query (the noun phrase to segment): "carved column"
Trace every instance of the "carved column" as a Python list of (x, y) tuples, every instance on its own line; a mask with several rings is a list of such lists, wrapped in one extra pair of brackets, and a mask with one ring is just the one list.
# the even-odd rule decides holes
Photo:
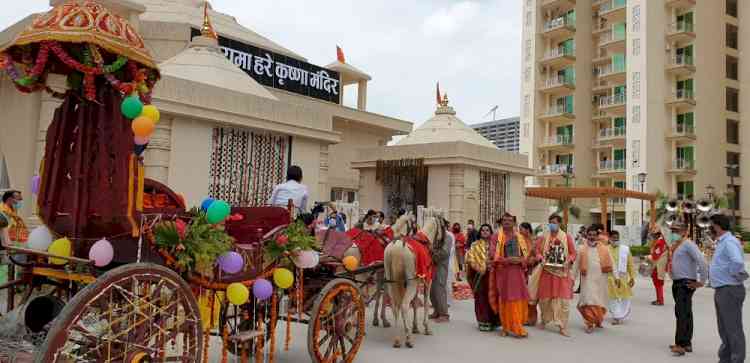
[(156, 127), (144, 156), (144, 168), (146, 177), (160, 182), (168, 186), (169, 169), (171, 154), (171, 127), (174, 118), (163, 116)]

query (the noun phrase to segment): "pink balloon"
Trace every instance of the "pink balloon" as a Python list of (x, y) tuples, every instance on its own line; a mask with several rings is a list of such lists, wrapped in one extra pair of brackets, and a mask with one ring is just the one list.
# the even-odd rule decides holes
[(99, 267), (103, 267), (109, 264), (113, 260), (113, 256), (114, 252), (111, 244), (107, 239), (102, 239), (93, 244), (89, 252), (89, 259), (94, 261), (95, 266)]
[(145, 145), (149, 143), (150, 139), (149, 137), (135, 136), (134, 138), (134, 142), (135, 144), (140, 146)]

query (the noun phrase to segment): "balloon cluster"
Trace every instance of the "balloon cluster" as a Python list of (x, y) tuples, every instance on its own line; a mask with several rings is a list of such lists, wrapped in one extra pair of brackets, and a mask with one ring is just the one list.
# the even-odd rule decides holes
[(216, 200), (210, 197), (203, 200), (201, 205), (201, 209), (206, 213), (207, 219), (210, 224), (215, 224), (223, 222), (230, 215), (231, 209), (230, 205), (226, 202), (221, 200)]
[[(226, 292), (229, 302), (235, 305), (242, 305), (248, 302), (250, 297), (250, 290), (243, 283), (237, 282), (228, 285)], [(253, 282), (252, 287), (253, 296), (260, 301), (264, 301), (270, 298), (273, 293), (273, 286), (271, 282), (263, 278), (259, 278)], [(282, 289), (289, 289), (294, 283), (294, 275), (290, 270), (283, 268), (276, 268), (273, 272), (273, 277), (275, 285)]]
[(140, 155), (145, 149), (149, 142), (156, 125), (160, 120), (160, 112), (154, 105), (144, 105), (137, 93), (125, 98), (121, 104), (121, 112), (127, 118), (132, 120), (131, 127), (134, 134), (134, 142), (136, 150), (136, 154)]
[[(72, 242), (67, 238), (62, 238), (53, 240), (53, 236), (47, 227), (41, 226), (34, 229), (29, 235), (27, 246), (31, 249), (42, 251), (46, 251), (54, 255), (62, 257), (70, 257), (72, 254)], [(114, 255), (113, 245), (105, 238), (103, 238), (93, 244), (89, 251), (89, 259), (93, 261), (96, 267), (103, 267), (108, 265), (112, 262)], [(49, 264), (63, 265), (69, 262), (62, 258), (56, 257), (49, 257)]]

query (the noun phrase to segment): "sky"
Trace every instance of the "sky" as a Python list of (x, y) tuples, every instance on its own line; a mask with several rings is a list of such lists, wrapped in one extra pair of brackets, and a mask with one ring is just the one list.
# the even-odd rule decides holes
[[(520, 107), (521, 0), (353, 0), (212, 0), (211, 4), (214, 10), (234, 16), (241, 24), (308, 59), (312, 63), (323, 66), (336, 59), (335, 45), (340, 45), (344, 50), (347, 62), (371, 75), (373, 79), (368, 85), (368, 111), (399, 118), (419, 124), (430, 118), (435, 109), (435, 86), (438, 81), (461, 119), (470, 124), (492, 120), (492, 116), (485, 116), (493, 106), (498, 105), (497, 118), (518, 116)], [(49, 0), (27, 0), (4, 7), (0, 15), (0, 29), (4, 29), (30, 13), (48, 10)], [(353, 89), (347, 92), (345, 104), (356, 105), (356, 94)]]

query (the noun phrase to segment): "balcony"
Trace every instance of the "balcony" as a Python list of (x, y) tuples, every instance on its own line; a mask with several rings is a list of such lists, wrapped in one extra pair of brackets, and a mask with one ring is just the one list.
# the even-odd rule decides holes
[(573, 166), (566, 164), (548, 164), (550, 165), (545, 165), (541, 168), (539, 176), (541, 177), (548, 178), (561, 177), (567, 174), (569, 175), (573, 174), (574, 169)]
[(615, 114), (619, 115), (625, 113), (626, 99), (625, 95), (621, 94), (616, 95), (600, 97), (599, 100), (599, 107), (600, 111), (606, 112), (610, 114)]
[(563, 94), (568, 93), (575, 90), (575, 83), (569, 77), (553, 76), (553, 77), (546, 79), (540, 88), (541, 93), (554, 95), (559, 94)]
[(676, 54), (670, 58), (669, 62), (667, 65), (667, 71), (671, 74), (678, 76), (683, 76), (695, 73), (696, 69), (693, 63), (693, 57), (682, 54)]
[(597, 75), (598, 79), (602, 81), (611, 82), (615, 84), (623, 84), (627, 81), (627, 76), (626, 71), (624, 67), (615, 67), (611, 64), (601, 66), (594, 69), (595, 74)]
[(626, 37), (623, 35), (616, 35), (611, 31), (607, 33), (602, 33), (599, 39), (598, 46), (611, 52), (625, 53), (626, 48)]
[(671, 167), (668, 171), (668, 173), (675, 174), (694, 174), (696, 173), (694, 160), (676, 158), (673, 162)]
[(696, 4), (696, 0), (665, 0), (666, 6), (677, 9), (686, 9), (694, 7)]
[(667, 135), (667, 139), (670, 140), (684, 141), (685, 140), (695, 140), (696, 136), (694, 126), (690, 125), (680, 124), (675, 124), (672, 128)]
[(694, 23), (682, 21), (670, 24), (667, 29), (667, 41), (671, 43), (687, 43), (692, 41), (695, 39), (696, 35), (694, 31)]
[(556, 106), (549, 109), (538, 117), (540, 121), (553, 122), (570, 122), (575, 120), (575, 115), (573, 114), (573, 110), (570, 110), (565, 107), (561, 106)]
[(574, 0), (540, 0), (540, 6), (543, 12), (547, 10), (557, 9), (561, 11), (566, 11), (575, 7), (576, 1)]
[(593, 82), (592, 89), (592, 93), (597, 94), (602, 94), (606, 95), (612, 87), (612, 84), (602, 80), (596, 80)]
[(608, 128), (600, 129), (598, 135), (598, 139), (600, 142), (615, 141), (620, 141), (624, 142), (626, 137), (626, 127), (615, 127), (613, 128)]
[(622, 0), (612, 0), (601, 3), (599, 7), (598, 14), (601, 17), (606, 19), (611, 22), (616, 20), (620, 20), (625, 19), (626, 15), (626, 1)]
[(696, 105), (696, 101), (694, 97), (694, 91), (687, 89), (677, 89), (667, 101), (667, 105), (678, 108), (688, 108)]
[(542, 36), (553, 39), (564, 38), (570, 38), (576, 32), (575, 23), (571, 22), (567, 16), (563, 16), (548, 21), (543, 24), (542, 32)]
[(626, 169), (626, 160), (599, 160), (598, 170), (599, 174), (607, 174), (620, 173), (624, 173)]
[(559, 134), (557, 135), (551, 136), (544, 138), (539, 146), (540, 149), (551, 150), (562, 150), (569, 149), (573, 147), (573, 135), (563, 134)]
[(555, 68), (563, 68), (563, 67), (575, 64), (576, 60), (575, 54), (573, 50), (567, 50), (562, 47), (558, 47), (550, 50), (545, 53), (543, 57), (540, 61), (540, 64), (543, 66)]
[(611, 120), (612, 116), (605, 112), (597, 109), (596, 109), (592, 111), (592, 121), (595, 123), (603, 121), (607, 121)]

